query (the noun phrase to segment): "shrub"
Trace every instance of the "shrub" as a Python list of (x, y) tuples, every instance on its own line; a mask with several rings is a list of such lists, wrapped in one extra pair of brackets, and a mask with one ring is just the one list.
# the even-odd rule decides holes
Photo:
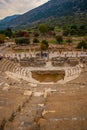
[(15, 40), (16, 44), (21, 45), (28, 45), (30, 43), (30, 39), (26, 37), (27, 38), (23, 37), (20, 37), (22, 38), (16, 38)]
[(40, 32), (43, 33), (43, 34), (48, 32), (48, 26), (45, 24), (40, 24), (39, 27)]
[(43, 39), (42, 43), (48, 45), (48, 41), (44, 40)]
[(21, 37), (29, 37), (29, 36), (28, 32), (24, 31), (19, 31), (15, 33), (15, 36), (20, 38)]
[(63, 43), (63, 38), (60, 34), (60, 36), (56, 36), (56, 39), (59, 44)]
[(5, 35), (1, 34), (0, 35), (0, 43), (4, 43), (5, 39)]
[(39, 33), (35, 32), (34, 31), (34, 36), (37, 37), (39, 36)]
[(40, 45), (41, 50), (47, 50), (49, 46), (48, 42), (45, 40), (43, 40)]
[(82, 40), (82, 41), (78, 43), (77, 48), (79, 49), (84, 48), (82, 49), (87, 49), (87, 42), (84, 40)]
[(72, 43), (72, 39), (70, 38), (69, 38), (65, 41), (68, 43)]
[(70, 30), (68, 28), (67, 30), (63, 30), (63, 36), (68, 36), (70, 34)]
[(34, 38), (33, 41), (33, 43), (39, 43), (39, 40), (36, 38)]
[(11, 29), (9, 28), (8, 27), (5, 31), (5, 35), (10, 38), (11, 38), (13, 34)]

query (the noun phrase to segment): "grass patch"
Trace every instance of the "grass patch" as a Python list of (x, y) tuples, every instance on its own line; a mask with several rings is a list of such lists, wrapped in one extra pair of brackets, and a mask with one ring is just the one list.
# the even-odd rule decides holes
[(29, 52), (29, 50), (28, 49), (24, 50), (26, 49), (16, 49), (13, 51), (18, 52)]
[(57, 44), (57, 42), (54, 38), (53, 40), (48, 40), (48, 43), (55, 44)]

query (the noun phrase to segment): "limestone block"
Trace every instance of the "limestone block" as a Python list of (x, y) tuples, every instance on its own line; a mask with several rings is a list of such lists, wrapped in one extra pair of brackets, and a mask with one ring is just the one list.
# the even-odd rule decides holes
[(48, 113), (55, 113), (57, 111), (53, 110), (47, 110), (49, 111), (44, 110), (42, 113), (42, 117), (43, 116)]
[(30, 83), (30, 86), (35, 87), (37, 87), (37, 84)]
[(44, 107), (44, 104), (38, 104), (38, 106), (43, 107)]
[(48, 94), (51, 94), (51, 92), (56, 92), (57, 90), (56, 89), (46, 88), (45, 89), (44, 94), (44, 98), (46, 98)]
[(5, 88), (4, 86), (2, 90), (4, 91), (8, 91), (10, 89), (7, 85)]
[(5, 86), (9, 87), (9, 84), (5, 83)]
[(31, 96), (32, 95), (32, 91), (26, 90), (24, 92), (24, 96)]
[(38, 97), (43, 96), (43, 92), (34, 92), (34, 96)]

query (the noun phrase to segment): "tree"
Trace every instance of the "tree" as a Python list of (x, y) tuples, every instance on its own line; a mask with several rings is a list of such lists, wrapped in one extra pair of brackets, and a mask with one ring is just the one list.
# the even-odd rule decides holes
[(40, 49), (43, 50), (47, 50), (49, 47), (49, 45), (47, 41), (45, 40), (43, 40), (40, 45)]
[(70, 44), (71, 42), (72, 44), (72, 38), (69, 38), (65, 41)]
[(37, 37), (39, 37), (39, 33), (35, 32), (34, 31), (34, 36)]
[(78, 30), (77, 29), (73, 29), (73, 27), (70, 31), (70, 35), (77, 35), (78, 34)]
[(80, 25), (79, 29), (84, 30), (86, 29), (86, 26), (84, 25)]
[(68, 36), (70, 33), (70, 29), (67, 29), (63, 30), (63, 36)]
[(0, 34), (5, 34), (5, 30), (0, 30)]
[(39, 40), (36, 38), (34, 38), (33, 41), (33, 43), (39, 43)]
[(0, 34), (0, 42), (1, 44), (5, 42), (5, 35), (4, 34)]
[(18, 37), (29, 37), (29, 36), (28, 32), (20, 30), (21, 31), (16, 32), (15, 36)]
[(71, 29), (75, 29), (76, 30), (77, 29), (77, 25), (71, 25)]
[(87, 49), (87, 42), (84, 40), (82, 40), (82, 41), (78, 43), (77, 48), (79, 49), (83, 49), (81, 48), (86, 49)]
[(63, 42), (63, 38), (60, 34), (59, 36), (56, 36), (56, 39), (59, 44), (62, 44)]
[(43, 24), (40, 24), (39, 27), (40, 32), (44, 34), (48, 32), (48, 28), (47, 25)]
[(30, 43), (30, 39), (26, 37), (27, 38), (23, 37), (20, 37), (22, 38), (16, 38), (15, 40), (16, 44), (21, 45), (28, 45)]
[(26, 31), (24, 34), (24, 37), (29, 37), (29, 35)]
[(12, 30), (9, 28), (8, 27), (5, 31), (5, 35), (10, 38), (12, 37)]

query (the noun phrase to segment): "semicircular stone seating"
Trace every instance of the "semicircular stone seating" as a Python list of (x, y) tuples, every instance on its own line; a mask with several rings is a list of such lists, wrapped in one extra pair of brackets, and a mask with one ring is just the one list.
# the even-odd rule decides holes
[(3, 71), (12, 71), (13, 73), (14, 66), (18, 66), (13, 62), (4, 58), (0, 61), (0, 70)]
[[(40, 83), (40, 82), (32, 78), (32, 72), (27, 68), (25, 68), (21, 66), (17, 63), (13, 63), (15, 62), (9, 60), (5, 58), (4, 58), (0, 60), (0, 71), (7, 72), (11, 73), (12, 74), (18, 78), (20, 78), (26, 80), (30, 82), (36, 83)], [(64, 71), (65, 69), (65, 75), (64, 79), (61, 80), (63, 81), (58, 81), (58, 83), (65, 83), (69, 81), (74, 79), (79, 76), (82, 70), (82, 66), (83, 68), (82, 64), (79, 64), (73, 67), (65, 67)], [(48, 69), (49, 71), (49, 66), (46, 66)], [(45, 67), (44, 70), (45, 72)]]

